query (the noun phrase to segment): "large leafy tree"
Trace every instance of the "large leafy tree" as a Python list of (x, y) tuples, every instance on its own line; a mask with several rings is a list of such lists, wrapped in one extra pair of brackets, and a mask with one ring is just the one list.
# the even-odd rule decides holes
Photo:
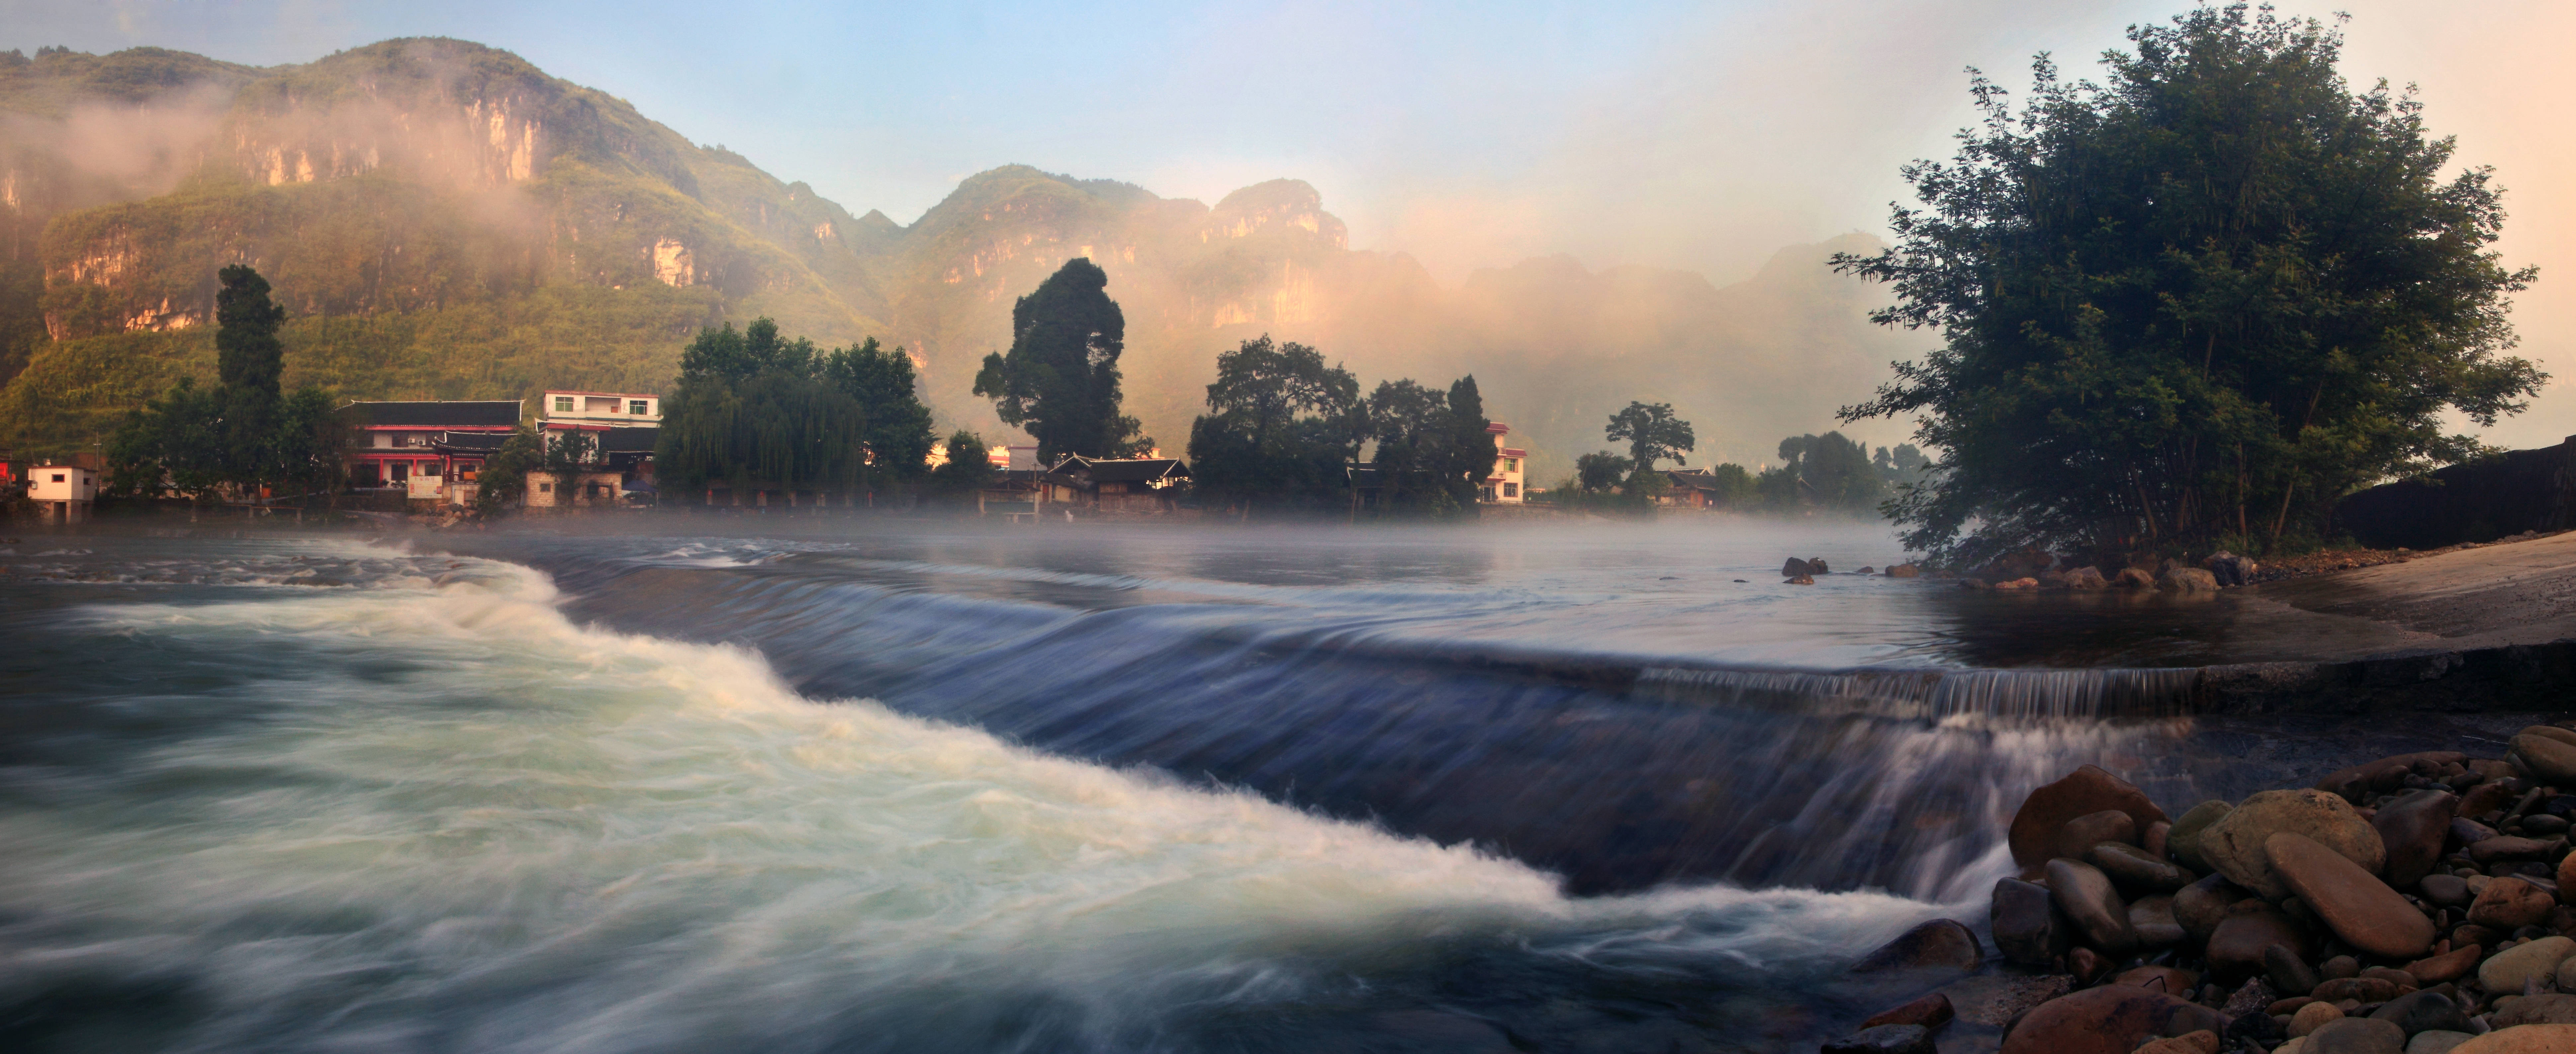
[(1266, 335), (1217, 356), (1217, 379), (1207, 388), (1208, 413), (1194, 419), (1188, 450), (1195, 488), (1206, 500), (1317, 508), (1339, 505), (1345, 464), (1356, 456), (1367, 434), (1365, 407), (1354, 376), (1338, 365), (1328, 366), (1318, 350), (1298, 343), (1275, 343)]
[(1070, 259), (1032, 293), (1017, 300), (1013, 310), (1013, 343), (1007, 354), (989, 353), (974, 380), (973, 393), (993, 399), (1001, 422), (1025, 429), (1037, 442), (1040, 460), (1050, 463), (1067, 454), (1101, 457), (1129, 457), (1154, 445), (1135, 418), (1123, 415), (1119, 358), (1123, 352), (1124, 314), (1106, 293), (1107, 275), (1087, 258)]
[(1477, 487), (1490, 473), (1497, 454), (1474, 380), (1472, 376), (1459, 379), (1446, 392), (1408, 379), (1382, 382), (1365, 402), (1369, 437), (1377, 441), (1372, 463), (1378, 471), (1385, 510), (1396, 513), (1440, 517), (1473, 513)]
[(807, 338), (786, 339), (771, 319), (759, 318), (737, 333), (731, 326), (702, 330), (683, 353), (679, 383), (667, 401), (655, 455), (657, 474), (683, 492), (721, 478), (737, 493), (758, 484), (793, 489), (848, 490), (881, 473), (905, 479), (920, 475), (930, 443), (929, 415), (914, 393), (912, 368), (900, 349), (887, 353), (873, 339), (855, 347), (821, 352)]
[(1775, 484), (1785, 492), (1795, 494), (1794, 507), (1811, 507), (1827, 511), (1860, 514), (1874, 509), (1887, 495), (1886, 477), (1873, 462), (1866, 448), (1835, 431), (1819, 435), (1803, 435), (1784, 438), (1776, 449), (1784, 472), (1799, 484), (1793, 488)]
[(334, 490), (342, 472), (342, 455), (348, 441), (348, 423), (333, 410), (331, 394), (314, 386), (283, 394), (283, 348), (278, 332), (286, 313), (270, 299), (271, 286), (254, 268), (236, 264), (218, 271), (217, 383), (204, 389), (185, 379), (163, 397), (130, 414), (109, 443), (109, 485), (114, 491), (150, 495), (168, 488), (194, 498), (211, 498), (227, 486), (246, 493), (264, 485), (295, 494)]
[(2478, 443), (2443, 429), (2452, 412), (2482, 426), (2521, 409), (2546, 377), (2514, 356), (2507, 298), (2536, 275), (2503, 267), (2492, 249), (2505, 215), (2487, 169), (2446, 174), (2454, 144), (2428, 135), (2413, 93), (2350, 89), (2335, 69), (2342, 38), (2333, 28), (2238, 6), (2204, 8), (2128, 32), (2135, 52), (2104, 55), (2105, 82), (2064, 82), (2043, 54), (2026, 104), (2014, 109), (2004, 89), (1978, 75), (1971, 91), (1984, 117), (1949, 163), (1921, 162), (1903, 169), (1925, 208), (1895, 210), (1896, 246), (1878, 255), (1837, 257), (1838, 269), (1892, 284), (1900, 302), (1873, 317), (1882, 324), (1938, 330), (1945, 342), (1844, 417), (1919, 415), (1918, 436), (1942, 458), (1891, 506), (1913, 546), (1961, 560), (2031, 542), (2122, 549), (2284, 545), (2321, 530), (2335, 499), (2357, 485), (2478, 453)]
[(273, 449), (282, 393), (283, 347), (278, 333), (286, 311), (271, 300), (271, 285), (250, 266), (235, 263), (218, 271), (217, 318), (218, 385), (227, 476), (231, 482), (249, 485), (272, 481)]
[(1648, 404), (1633, 401), (1625, 409), (1611, 416), (1605, 430), (1605, 437), (1613, 442), (1624, 441), (1629, 444), (1629, 459), (1637, 472), (1652, 472), (1658, 461), (1669, 460), (1686, 465), (1685, 455), (1695, 448), (1695, 434), (1690, 423), (1676, 417), (1671, 404)]

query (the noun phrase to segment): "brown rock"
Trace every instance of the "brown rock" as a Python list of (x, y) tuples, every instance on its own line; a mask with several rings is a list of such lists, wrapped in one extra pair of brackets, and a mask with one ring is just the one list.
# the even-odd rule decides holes
[(2111, 983), (2144, 987), (2186, 998), (2198, 986), (2198, 974), (2172, 967), (2150, 965), (2132, 968), (2117, 975)]
[(2135, 847), (2138, 824), (2126, 813), (2112, 808), (2070, 819), (2062, 826), (2056, 842), (2057, 851), (2052, 855), (2079, 860), (2087, 859), (2089, 851), (2097, 844), (2108, 843)]
[(2134, 829), (2168, 818), (2137, 788), (2098, 766), (2088, 765), (2055, 782), (2036, 789), (2027, 797), (2015, 815), (2008, 832), (2008, 844), (2016, 863), (2025, 868), (2038, 866), (2057, 853), (2058, 834), (2069, 820), (2107, 810), (2119, 810), (2131, 819)]
[(2390, 1021), (2348, 1017), (2340, 1020), (2329, 1022), (2311, 1032), (2300, 1049), (2303, 1054), (2402, 1054), (2406, 1040), (2405, 1032), (2396, 1024)]
[(2457, 980), (2466, 975), (2478, 962), (2484, 950), (2477, 944), (2468, 944), (2444, 953), (2435, 955), (2409, 963), (2403, 969), (2415, 979), (2418, 988)]
[(2205, 873), (2213, 870), (2200, 853), (2200, 838), (2206, 828), (2231, 811), (2233, 806), (2226, 801), (2210, 800), (2198, 804), (2173, 821), (2167, 835), (2168, 853), (2173, 859), (2194, 870)]
[(2327, 979), (2309, 993), (2316, 999), (2326, 1002), (2338, 1002), (2349, 999), (2364, 1003), (2384, 1002), (2398, 995), (2398, 986), (2382, 979), (2352, 977)]
[(1963, 972), (1979, 966), (1984, 958), (1981, 944), (1972, 930), (1956, 920), (1941, 918), (1919, 924), (1869, 954), (1851, 968), (1854, 973), (1918, 970), (1942, 970)]
[(2012, 878), (1999, 879), (1990, 902), (1990, 929), (1998, 948), (2008, 961), (2027, 966), (2045, 966), (2070, 947), (2073, 928), (2046, 887)]
[(2307, 1036), (2326, 1024), (2345, 1018), (2340, 1009), (2328, 1002), (2312, 1001), (2294, 1010), (2288, 1030), (2290, 1037), (2297, 1038)]
[(2131, 903), (2127, 911), (2132, 930), (2137, 934), (2141, 946), (2147, 948), (2163, 948), (2183, 943), (2188, 936), (2174, 915), (2172, 897), (2154, 894)]
[(2512, 737), (2508, 759), (2517, 763), (2542, 783), (2566, 786), (2576, 783), (2576, 734), (2549, 726), (2533, 726)]
[(2125, 589), (2153, 589), (2156, 585), (2155, 575), (2141, 568), (2124, 568), (2111, 580), (2113, 587)]
[(2468, 855), (2475, 861), (2482, 864), (2498, 861), (2523, 861), (2540, 859), (2549, 854), (2554, 847), (2551, 842), (2517, 836), (2502, 835), (2480, 841), (2468, 847)]
[(2304, 961), (2313, 951), (2306, 935), (2284, 915), (2267, 907), (2258, 908), (2231, 913), (2220, 922), (2207, 942), (2206, 955), (2211, 971), (2222, 984), (2235, 984), (2265, 972), (2264, 953), (2266, 948), (2278, 944), (2289, 948)]
[(2463, 817), (2455, 817), (2450, 823), (2450, 835), (2464, 846), (2472, 846), (2480, 842), (2499, 837), (2499, 832), (2473, 820)]
[[(2187, 886), (2199, 877), (2180, 866), (2150, 855), (2143, 848), (2114, 842), (2101, 842), (2091, 846), (2081, 858), (2111, 876), (2122, 888), (2133, 891), (2169, 893)], [(2104, 815), (2121, 816), (2117, 812)]]
[(2001, 1054), (2129, 1054), (2145, 1040), (2164, 1036), (2178, 1018), (2197, 1024), (2201, 1015), (2187, 1015), (2183, 1008), (2214, 1013), (2170, 995), (2132, 986), (2110, 985), (2078, 991), (2031, 1009), (2002, 1041)]
[(2434, 923), (2414, 908), (2403, 896), (2342, 855), (2301, 834), (2285, 832), (2273, 834), (2264, 846), (2274, 873), (2342, 940), (2365, 953), (2388, 958), (2420, 957), (2436, 939)]
[(2159, 860), (2170, 860), (2170, 848), (2169, 843), (2171, 822), (2159, 821), (2150, 824), (2141, 832), (2139, 845), (2152, 857)]
[(2497, 1028), (2531, 1025), (2576, 1025), (2576, 995), (2553, 993), (2516, 997), (2509, 1002), (2500, 999), (2491, 1024)]
[(2181, 1036), (2164, 1038), (2152, 1041), (2138, 1048), (2133, 1054), (2216, 1054), (2219, 1048), (2220, 1038), (2216, 1032), (2204, 1029)]
[(2366, 873), (2377, 874), (2385, 863), (2385, 849), (2376, 830), (2340, 797), (2330, 793), (2311, 789), (2258, 792), (2211, 825), (2200, 837), (2200, 853), (2214, 868), (2237, 884), (2274, 901), (2289, 896), (2289, 889), (2276, 878), (2262, 846), (2275, 833), (2295, 833), (2313, 840), (2360, 866)]
[(2511, 805), (2523, 792), (2517, 781), (2506, 779), (2483, 783), (2469, 790), (2456, 807), (2454, 815), (2465, 818), (2473, 818)]
[(2474, 1038), (2450, 1049), (2450, 1054), (2565, 1054), (2576, 1049), (2576, 1025), (2536, 1024), (2496, 1030)]
[(2443, 790), (2423, 789), (2407, 792), (2379, 808), (2369, 821), (2380, 834), (2387, 856), (2382, 875), (2391, 886), (2402, 888), (2416, 883), (2433, 871), (2441, 859), (2458, 798)]
[(2466, 755), (2458, 752), (2432, 751), (2391, 756), (2333, 772), (2317, 781), (2313, 787), (2335, 793), (2356, 805), (2362, 804), (2364, 796), (2374, 790), (2384, 792), (2396, 789), (2405, 776), (2413, 772), (2466, 761)]
[(2178, 891), (2173, 898), (2173, 909), (2176, 920), (2191, 941), (2204, 944), (2234, 905), (2248, 898), (2250, 894), (2228, 882), (2223, 875), (2211, 874)]
[(1934, 1028), (1953, 1019), (1954, 1009), (1946, 994), (1936, 991), (1905, 1004), (1881, 1012), (1865, 1020), (1860, 1028), (1864, 1029), (1886, 1024), (1908, 1024)]
[(2561, 898), (2571, 904), (2576, 904), (2576, 853), (2572, 853), (2560, 861), (2556, 875)]
[(2045, 870), (2048, 887), (2058, 906), (2072, 923), (2082, 943), (2116, 956), (2137, 947), (2137, 938), (2127, 918), (2127, 906), (2105, 873), (2081, 861), (2059, 858), (2048, 861)]
[(2491, 880), (2470, 905), (2467, 916), (2469, 922), (2508, 932), (2525, 925), (2534, 925), (2547, 918), (2556, 904), (2556, 897), (2517, 877), (2503, 877)]
[(2029, 1010), (2072, 991), (2072, 978), (2064, 973), (2036, 976), (1992, 975), (1963, 979), (1942, 988), (1940, 992), (1948, 998), (1959, 1020), (1975, 1025), (1993, 1028), (2002, 1027)]
[(2067, 968), (2074, 977), (2076, 985), (2080, 987), (2090, 986), (2111, 972), (2115, 963), (2090, 947), (2076, 946), (2068, 952), (2066, 958)]

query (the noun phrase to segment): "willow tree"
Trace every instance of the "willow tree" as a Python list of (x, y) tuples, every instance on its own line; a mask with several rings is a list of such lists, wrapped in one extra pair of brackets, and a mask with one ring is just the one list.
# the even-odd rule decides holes
[(1983, 122), (1961, 133), (1957, 157), (1903, 169), (1925, 208), (1895, 210), (1896, 246), (1875, 256), (1836, 256), (1839, 270), (1892, 284), (1900, 302), (1873, 317), (1881, 324), (1939, 331), (1943, 346), (1896, 368), (1895, 379), (1843, 418), (1919, 415), (1919, 437), (1942, 458), (1890, 505), (1912, 546), (1962, 560), (2027, 543), (2119, 549), (2288, 545), (2322, 533), (2335, 499), (2358, 485), (2480, 453), (2472, 437), (2445, 432), (2450, 413), (2482, 426), (2522, 409), (2546, 377), (2515, 356), (2507, 299), (2536, 275), (2502, 266), (2492, 247), (2506, 218), (2488, 169), (2448, 172), (2454, 142), (2429, 135), (2413, 92), (2353, 91), (2338, 73), (2339, 31), (2235, 4), (2128, 31), (2135, 52), (2107, 52), (2104, 83), (2063, 81), (2043, 54), (2021, 107), (1980, 74), (1971, 86)]
[(900, 348), (888, 354), (873, 340), (852, 348), (821, 352), (808, 340), (783, 338), (773, 321), (762, 317), (738, 333), (730, 325), (702, 330), (682, 356), (680, 380), (668, 399), (654, 457), (659, 478), (685, 492), (722, 479), (737, 493), (760, 485), (795, 490), (852, 490), (871, 473), (872, 458), (880, 472), (914, 476), (928, 447), (929, 415), (916, 398), (908, 358), (898, 370), (885, 359), (903, 357)]

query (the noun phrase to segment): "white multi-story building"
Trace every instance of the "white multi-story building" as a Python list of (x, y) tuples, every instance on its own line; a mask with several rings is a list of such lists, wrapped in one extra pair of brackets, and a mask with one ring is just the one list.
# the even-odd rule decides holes
[(1486, 503), (1509, 504), (1523, 503), (1526, 499), (1525, 477), (1527, 456), (1526, 450), (1505, 445), (1510, 429), (1503, 422), (1491, 422), (1487, 430), (1493, 437), (1498, 456), (1491, 474), (1479, 489), (1479, 500)]
[(657, 427), (661, 421), (661, 405), (658, 395), (646, 393), (620, 393), (548, 390), (544, 393), (540, 403), (540, 419), (550, 425), (565, 426), (587, 425), (605, 427)]

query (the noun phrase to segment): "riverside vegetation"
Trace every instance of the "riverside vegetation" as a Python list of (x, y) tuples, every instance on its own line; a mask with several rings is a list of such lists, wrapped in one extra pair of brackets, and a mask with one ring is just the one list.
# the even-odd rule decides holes
[(2576, 1050), (2576, 868), (2567, 833), (2576, 814), (2576, 728), (2536, 724), (2515, 735), (2501, 759), (2438, 750), (2383, 758), (2328, 774), (2309, 788), (2258, 792), (2238, 802), (2205, 801), (2171, 817), (2136, 787), (2091, 764), (2030, 793), (2012, 819), (2007, 840), (2020, 874), (1997, 881), (1987, 916), (1999, 962), (1991, 972), (1977, 935), (1957, 920), (1930, 921), (1859, 963), (1860, 972), (1931, 971), (1955, 980), (1868, 1019), (1854, 1037), (1824, 1045), (1824, 1051), (1931, 1052), (1934, 1034), (1958, 1020), (1963, 1036), (1940, 1050), (1998, 1049), (2005, 1054), (2205, 1054), (2241, 1050), (2289, 1054), (2527, 1054)]

